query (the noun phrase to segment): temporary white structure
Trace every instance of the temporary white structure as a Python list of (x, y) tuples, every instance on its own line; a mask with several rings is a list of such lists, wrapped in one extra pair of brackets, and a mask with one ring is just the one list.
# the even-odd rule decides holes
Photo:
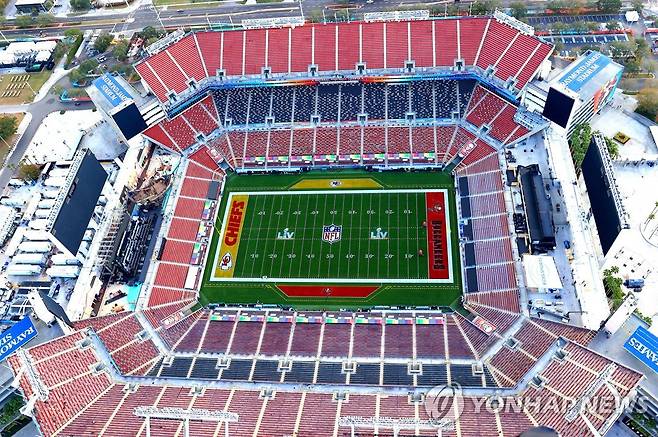
[(526, 283), (529, 288), (540, 289), (561, 289), (562, 285), (558, 271), (553, 257), (545, 255), (529, 255), (527, 254), (523, 256), (523, 264), (525, 271)]

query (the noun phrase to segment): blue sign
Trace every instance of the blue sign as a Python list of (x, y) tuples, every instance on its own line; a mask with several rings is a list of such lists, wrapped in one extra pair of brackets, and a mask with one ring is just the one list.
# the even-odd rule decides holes
[(122, 103), (123, 101), (131, 99), (130, 95), (116, 80), (112, 75), (104, 74), (103, 75), (94, 80), (93, 84), (103, 95), (110, 104), (115, 107)]
[(655, 372), (658, 373), (658, 338), (640, 325), (633, 334), (629, 338), (624, 345), (624, 348), (650, 368)]
[(577, 92), (594, 76), (611, 63), (610, 58), (598, 52), (591, 52), (568, 70), (566, 74), (560, 79), (560, 83), (572, 91)]
[(0, 362), (12, 354), (18, 349), (37, 335), (37, 331), (29, 316), (27, 316), (7, 330), (0, 334)]

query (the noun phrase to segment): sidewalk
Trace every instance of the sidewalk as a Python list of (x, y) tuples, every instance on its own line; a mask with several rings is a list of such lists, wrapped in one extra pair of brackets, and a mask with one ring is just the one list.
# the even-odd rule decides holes
[(48, 79), (42, 86), (34, 99), (33, 104), (38, 102), (48, 95), (50, 90), (59, 80), (67, 75), (71, 70), (64, 69), (65, 57), (63, 57), (57, 65)]
[[(104, 8), (92, 10), (77, 16), (82, 17), (102, 17), (108, 15), (114, 15), (129, 14), (135, 11), (144, 5), (152, 5), (152, 1), (146, 0), (134, 0), (129, 6), (112, 8)], [(73, 14), (69, 14), (69, 16), (73, 16)]]
[(22, 104), (20, 105), (0, 105), (0, 113), (19, 113), (23, 112), (28, 113), (30, 104)]

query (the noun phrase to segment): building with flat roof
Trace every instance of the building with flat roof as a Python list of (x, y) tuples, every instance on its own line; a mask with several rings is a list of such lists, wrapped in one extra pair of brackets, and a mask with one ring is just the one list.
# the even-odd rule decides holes
[(623, 72), (623, 66), (615, 62), (610, 58), (596, 51), (588, 51), (555, 76), (545, 82), (536, 82), (529, 87), (524, 98), (525, 102), (529, 107), (542, 112), (544, 116), (558, 125), (566, 129), (569, 137), (578, 124), (586, 123), (607, 104), (611, 101)]
[(18, 12), (22, 13), (31, 14), (35, 10), (39, 12), (44, 11), (42, 12), (47, 12), (46, 4), (49, 0), (16, 0), (15, 6)]

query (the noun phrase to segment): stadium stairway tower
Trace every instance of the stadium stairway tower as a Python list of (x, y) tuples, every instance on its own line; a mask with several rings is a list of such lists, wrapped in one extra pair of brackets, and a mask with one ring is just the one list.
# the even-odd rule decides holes
[[(624, 399), (632, 397), (643, 376), (586, 348), (595, 333), (578, 327), (527, 317), (521, 305), (501, 170), (501, 149), (545, 128), (545, 121), (519, 107), (516, 98), (551, 53), (552, 47), (534, 37), (527, 27), (500, 16), (488, 17), (369, 23), (348, 23), (220, 32), (198, 32), (184, 35), (137, 64), (136, 69), (169, 115), (143, 132), (149, 140), (184, 158), (170, 197), (174, 199), (162, 227), (168, 241), (152, 270), (136, 311), (77, 321), (62, 337), (17, 353), (8, 360), (26, 402), (25, 412), (34, 418), (45, 436), (342, 436), (357, 433), (394, 435), (515, 436), (534, 426), (547, 425), (565, 436), (604, 435), (621, 413), (620, 404), (591, 402), (593, 398)], [(461, 217), (464, 221), (465, 314), (414, 309), (359, 312), (318, 312), (255, 308), (197, 308), (201, 266), (208, 255), (195, 249), (210, 236), (207, 224), (217, 213), (217, 200), (226, 171), (285, 170), (343, 165), (354, 166), (448, 168), (456, 176)], [(449, 409), (433, 400), (433, 386), (459, 385)]]

